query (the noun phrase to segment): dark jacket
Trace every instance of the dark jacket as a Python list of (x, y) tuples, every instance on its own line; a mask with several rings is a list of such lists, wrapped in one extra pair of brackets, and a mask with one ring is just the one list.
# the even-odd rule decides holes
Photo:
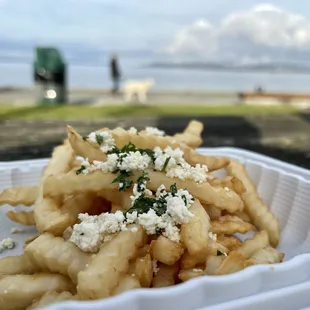
[(110, 63), (111, 77), (114, 79), (120, 79), (121, 74), (120, 71), (117, 59), (113, 58)]

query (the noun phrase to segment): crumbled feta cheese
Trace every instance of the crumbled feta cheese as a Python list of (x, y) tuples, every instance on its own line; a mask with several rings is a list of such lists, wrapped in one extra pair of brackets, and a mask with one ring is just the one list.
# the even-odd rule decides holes
[(155, 275), (158, 273), (159, 269), (158, 265), (157, 264), (157, 260), (153, 259), (152, 262), (152, 267), (154, 276)]
[(13, 239), (9, 238), (4, 238), (6, 239), (1, 240), (0, 245), (0, 253), (7, 249), (13, 249), (15, 246), (15, 241)]
[(224, 187), (224, 189), (227, 193), (228, 192), (231, 190), (227, 187)]
[(129, 128), (128, 133), (135, 135), (139, 132), (138, 131), (135, 127), (130, 127), (130, 130)]
[(15, 234), (24, 232), (24, 229), (20, 228), (12, 228), (11, 230), (11, 234)]
[(134, 184), (133, 189), (133, 195), (130, 196), (130, 197), (132, 204), (133, 205), (136, 199), (138, 199), (143, 193), (146, 196), (153, 196), (152, 191), (146, 189), (146, 182), (143, 184), (141, 184), (141, 191), (138, 191), (138, 184)]
[(100, 147), (101, 151), (105, 153), (113, 149), (115, 145), (115, 141), (112, 135), (109, 131), (104, 131), (99, 133), (99, 134), (103, 139), (103, 143)]
[(151, 235), (156, 234), (157, 231), (160, 226), (162, 226), (162, 218), (155, 213), (154, 209), (151, 209), (146, 213), (139, 214), (138, 218), (138, 222), (145, 230), (148, 235)]
[(149, 126), (145, 128), (145, 131), (149, 134), (153, 135), (164, 136), (165, 134), (165, 132), (155, 127), (151, 127)]
[(72, 235), (70, 237), (69, 241), (77, 245), (82, 251), (87, 252), (96, 252), (98, 251), (101, 244), (101, 239), (99, 227), (98, 223), (94, 222), (82, 222), (79, 224), (75, 224), (73, 227)]
[(89, 141), (93, 143), (98, 144), (98, 136), (100, 136), (102, 140), (102, 142), (100, 145), (100, 147), (101, 151), (105, 153), (111, 150), (112, 150), (115, 145), (115, 141), (112, 135), (109, 131), (103, 131), (98, 133), (94, 132), (91, 132), (87, 137)]
[(169, 197), (169, 195), (166, 199), (167, 203), (167, 212), (172, 218), (176, 223), (184, 223), (188, 222), (189, 218), (194, 216), (191, 212), (190, 212), (185, 204), (184, 200), (180, 197)]
[(209, 238), (216, 242), (217, 240), (217, 234), (214, 234), (211, 232), (208, 233)]
[(151, 158), (146, 154), (142, 154), (138, 151), (134, 152), (124, 153), (119, 154), (122, 160), (118, 163), (118, 168), (121, 170), (127, 171), (138, 170), (145, 170), (149, 166), (151, 162)]
[(194, 272), (202, 272), (204, 270), (201, 269), (195, 268), (191, 270)]

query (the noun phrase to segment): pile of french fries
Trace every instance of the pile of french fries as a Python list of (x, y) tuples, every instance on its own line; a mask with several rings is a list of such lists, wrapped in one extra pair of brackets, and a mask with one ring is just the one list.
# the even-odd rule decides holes
[[(34, 206), (33, 211), (8, 212), (7, 216), (13, 221), (27, 225), (36, 225), (39, 234), (26, 240), (23, 254), (19, 256), (10, 256), (0, 259), (0, 310), (36, 309), (51, 303), (67, 300), (92, 300), (110, 297), (135, 288), (154, 288), (171, 286), (201, 276), (211, 276), (231, 274), (253, 265), (277, 263), (282, 262), (284, 254), (276, 250), (280, 235), (279, 222), (260, 198), (243, 165), (234, 160), (198, 154), (195, 150), (202, 143), (201, 134), (204, 126), (198, 121), (191, 121), (183, 132), (170, 136), (157, 136), (142, 131), (136, 134), (121, 128), (110, 129), (104, 128), (96, 132), (108, 131), (112, 135), (118, 149), (130, 143), (141, 149), (165, 148), (169, 146), (174, 149), (179, 147), (184, 153), (184, 159), (191, 165), (202, 164), (207, 166), (209, 171), (207, 181), (201, 183), (169, 177), (163, 172), (151, 169), (147, 171), (150, 182), (146, 185), (153, 193), (162, 183), (167, 189), (174, 184), (179, 189), (186, 189), (196, 200), (189, 210), (193, 215), (188, 222), (180, 225), (181, 242), (174, 242), (161, 234), (147, 235), (141, 226), (133, 224), (134, 228), (115, 233), (110, 240), (104, 242), (96, 253), (84, 252), (69, 240), (71, 227), (79, 222), (79, 214), (86, 213), (96, 215), (106, 212), (127, 211), (131, 205), (132, 187), (121, 192), (113, 181), (115, 174), (98, 171), (88, 174), (76, 174), (81, 165), (80, 157), (87, 158), (89, 162), (106, 160), (107, 156), (97, 145), (79, 135), (72, 127), (68, 126), (68, 139), (61, 145), (55, 148), (38, 186), (10, 188), (0, 193), (0, 204)], [(213, 172), (220, 169), (226, 169), (226, 176), (222, 178), (214, 177)], [(238, 235), (252, 233), (251, 237), (242, 242)], [(130, 178), (135, 181), (141, 173), (136, 171)]]

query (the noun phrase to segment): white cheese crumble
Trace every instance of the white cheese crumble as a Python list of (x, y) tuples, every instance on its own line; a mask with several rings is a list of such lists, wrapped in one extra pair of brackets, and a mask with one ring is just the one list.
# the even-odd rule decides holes
[(151, 162), (151, 158), (146, 154), (142, 154), (138, 151), (134, 152), (122, 153), (120, 153), (119, 158), (120, 156), (122, 160), (118, 163), (118, 168), (121, 170), (127, 171), (138, 170), (144, 170), (149, 167), (149, 166)]
[(178, 178), (182, 180), (191, 179), (198, 183), (202, 183), (206, 181), (208, 177), (207, 173), (208, 169), (206, 165), (195, 164), (197, 166), (192, 166), (185, 161), (183, 157), (184, 152), (178, 148), (174, 149), (168, 147), (163, 150), (157, 146), (154, 150), (155, 159), (154, 166), (155, 164), (155, 169), (161, 171), (165, 170), (168, 177), (173, 178)]
[(154, 276), (155, 275), (158, 273), (159, 269), (158, 265), (157, 264), (157, 260), (153, 259), (152, 262), (152, 267)]
[(193, 272), (202, 272), (204, 270), (197, 268), (192, 269)]
[[(147, 212), (138, 214), (138, 212), (134, 211), (125, 215), (120, 210), (113, 213), (104, 213), (95, 216), (91, 216), (86, 213), (79, 215), (80, 223), (74, 225), (69, 241), (77, 245), (82, 251), (89, 252), (97, 252), (103, 242), (108, 241), (112, 235), (120, 231), (127, 230), (129, 224), (137, 224), (142, 226), (148, 235), (153, 235), (159, 233), (171, 240), (176, 242), (180, 242), (180, 230), (178, 225), (188, 222), (193, 215), (189, 209), (194, 200), (192, 196), (185, 190), (179, 190), (174, 194), (167, 192), (165, 186), (161, 185), (157, 191), (156, 197), (166, 201), (166, 212), (160, 216), (156, 214), (155, 210), (151, 208)], [(138, 191), (138, 184), (135, 184), (133, 194), (131, 197), (133, 206), (135, 202), (142, 194), (152, 196), (152, 192), (147, 189), (144, 182), (140, 187), (140, 191)], [(129, 229), (136, 233), (137, 227), (133, 226)]]
[(23, 233), (24, 231), (24, 229), (20, 228), (15, 228), (17, 227), (11, 229), (11, 234)]
[[(101, 151), (105, 153), (113, 149), (115, 145), (115, 141), (112, 135), (109, 131), (103, 131), (98, 133), (94, 132), (91, 132), (88, 136), (88, 140), (91, 142), (95, 144), (99, 144), (100, 146)], [(98, 142), (99, 139), (100, 139), (104, 140), (103, 141), (100, 145)], [(98, 139), (98, 137), (97, 136), (101, 137)]]
[(138, 130), (134, 127), (130, 127), (130, 129), (128, 131), (129, 134), (133, 134), (134, 135), (138, 134)]
[(164, 136), (165, 134), (165, 132), (155, 127), (154, 127), (149, 126), (145, 128), (146, 133), (150, 134), (151, 135)]
[(231, 190), (227, 187), (224, 187), (224, 189), (227, 193), (228, 192)]
[(6, 238), (0, 241), (0, 253), (7, 249), (13, 249), (15, 246), (15, 241), (13, 239), (9, 238)]

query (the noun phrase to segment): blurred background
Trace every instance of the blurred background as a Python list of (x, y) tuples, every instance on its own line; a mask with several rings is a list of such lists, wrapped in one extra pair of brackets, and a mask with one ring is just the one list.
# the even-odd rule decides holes
[(310, 1), (276, 0), (266, 2), (251, 0), (169, 0), (86, 0), (0, 0), (0, 161), (48, 157), (53, 146), (60, 143), (65, 136), (66, 124), (71, 124), (84, 135), (97, 128), (121, 126), (141, 128), (147, 126), (159, 127), (169, 133), (183, 130), (189, 120), (195, 118), (205, 123), (204, 146), (233, 146), (252, 150), (309, 168), (310, 148)]

